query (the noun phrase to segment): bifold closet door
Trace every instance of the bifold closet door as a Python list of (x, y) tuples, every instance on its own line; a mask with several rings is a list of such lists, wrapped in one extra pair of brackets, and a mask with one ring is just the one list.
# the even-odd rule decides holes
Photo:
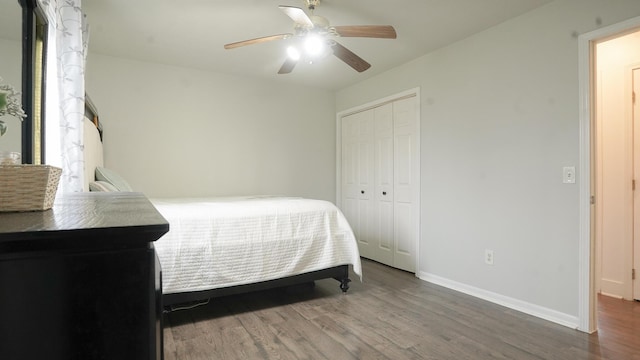
[(343, 117), (341, 125), (342, 143), (342, 177), (341, 181), (342, 197), (342, 210), (352, 227), (357, 240), (361, 256), (401, 269), (414, 272), (416, 245), (418, 234), (419, 154), (416, 97), (399, 100)]

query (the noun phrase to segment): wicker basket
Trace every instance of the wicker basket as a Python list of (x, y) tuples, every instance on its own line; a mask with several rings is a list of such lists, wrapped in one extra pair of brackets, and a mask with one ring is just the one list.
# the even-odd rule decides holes
[(51, 208), (55, 199), (58, 184), (62, 170), (59, 168), (47, 165), (0, 165), (0, 212), (19, 211), (27, 211), (46, 210)]

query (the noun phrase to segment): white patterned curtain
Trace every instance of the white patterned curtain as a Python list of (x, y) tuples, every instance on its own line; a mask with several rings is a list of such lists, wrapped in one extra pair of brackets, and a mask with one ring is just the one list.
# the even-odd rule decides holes
[(62, 192), (83, 192), (84, 176), (83, 131), (85, 91), (84, 84), (84, 75), (88, 36), (88, 29), (81, 8), (81, 0), (38, 0), (38, 6), (44, 10), (48, 21), (46, 89), (45, 148), (46, 163), (63, 168), (59, 186)]

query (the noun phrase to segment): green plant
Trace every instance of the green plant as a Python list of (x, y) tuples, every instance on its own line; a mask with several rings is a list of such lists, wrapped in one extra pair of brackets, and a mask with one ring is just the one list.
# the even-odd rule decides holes
[[(22, 108), (19, 95), (21, 94), (14, 89), (11, 85), (6, 84), (2, 84), (2, 78), (0, 78), (0, 117), (4, 115), (11, 115), (21, 120), (26, 116)], [(7, 130), (7, 126), (5, 122), (0, 118), (0, 136), (4, 135)]]

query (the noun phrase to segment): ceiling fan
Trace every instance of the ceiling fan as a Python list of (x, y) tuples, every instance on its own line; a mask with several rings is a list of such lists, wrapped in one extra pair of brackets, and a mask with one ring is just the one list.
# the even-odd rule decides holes
[(294, 33), (285, 33), (245, 40), (224, 45), (224, 49), (232, 49), (244, 46), (277, 40), (282, 40), (292, 38), (299, 40), (287, 49), (288, 56), (277, 74), (283, 74), (290, 73), (304, 54), (310, 62), (331, 53), (357, 71), (362, 72), (371, 67), (369, 63), (333, 39), (335, 37), (361, 37), (395, 39), (397, 35), (392, 25), (363, 25), (341, 26), (331, 26), (328, 20), (324, 17), (312, 14), (320, 0), (304, 0), (311, 15), (309, 15), (301, 8), (282, 5), (278, 7), (294, 21)]

